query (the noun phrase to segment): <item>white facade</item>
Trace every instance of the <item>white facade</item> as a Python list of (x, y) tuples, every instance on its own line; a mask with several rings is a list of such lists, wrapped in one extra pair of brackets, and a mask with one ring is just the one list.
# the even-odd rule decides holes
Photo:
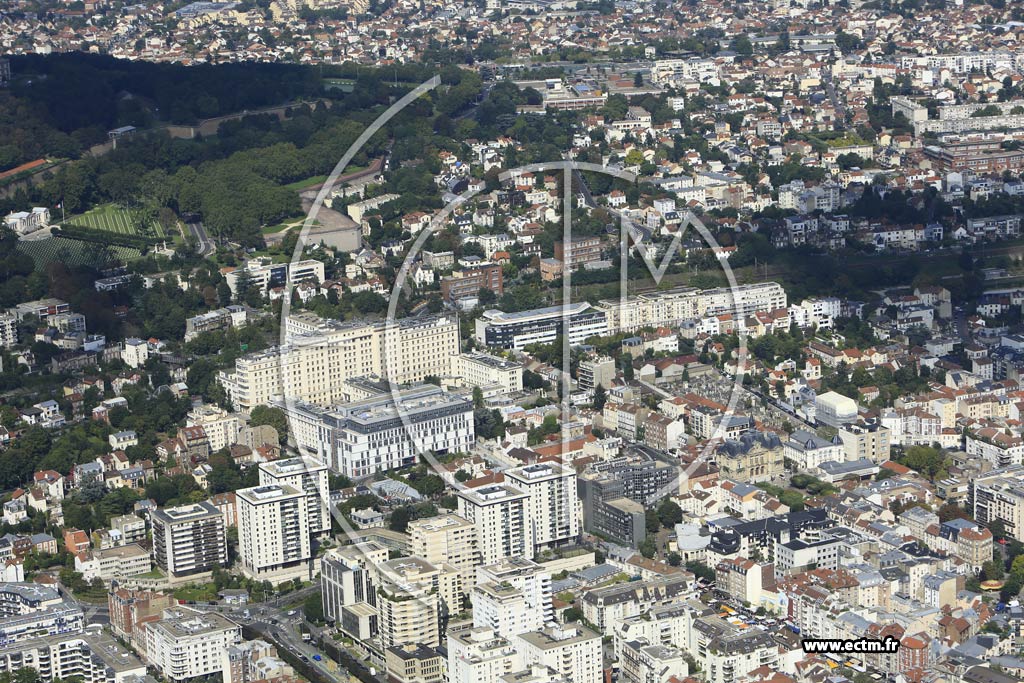
[(214, 405), (202, 405), (195, 408), (188, 413), (186, 420), (186, 427), (201, 426), (206, 434), (211, 452), (215, 452), (228, 447), (236, 443), (243, 424), (238, 415), (226, 411)]
[(831, 328), (835, 319), (841, 315), (841, 301), (833, 296), (825, 298), (812, 298), (806, 299), (797, 305), (790, 307), (791, 318), (801, 327)]
[(525, 517), (529, 496), (509, 485), (496, 484), (478, 488), (459, 491), (459, 515), (475, 524), (482, 564), (493, 564), (511, 556), (526, 556), (528, 536)]
[(601, 635), (579, 624), (551, 624), (542, 630), (519, 635), (516, 640), (526, 664), (542, 664), (555, 670), (572, 683), (600, 683), (602, 679), (602, 640)]
[(349, 378), (374, 376), (387, 377), (399, 384), (422, 381), (427, 376), (444, 376), (450, 372), (452, 359), (459, 351), (459, 333), (457, 320), (453, 317), (401, 320), (389, 329), (383, 322), (372, 323), (327, 321), (307, 314), (291, 316), (286, 320), (288, 344), (244, 356), (236, 361), (234, 371), (221, 371), (218, 378), (236, 409), (248, 411), (275, 398), (298, 397), (312, 404), (323, 406), (349, 400), (345, 383)]
[(475, 336), (478, 341), (490, 347), (520, 350), (531, 344), (544, 344), (552, 342), (561, 334), (567, 336), (571, 344), (581, 344), (588, 338), (609, 334), (605, 313), (593, 309), (586, 303), (574, 303), (563, 306), (555, 306), (532, 310), (510, 313), (494, 310), (485, 311), (475, 322)]
[(554, 619), (552, 597), (551, 574), (539, 564), (522, 557), (509, 557), (496, 564), (478, 567), (472, 600), (474, 628), (487, 628), (504, 637), (511, 638), (523, 633), (540, 630)]
[(841, 462), (845, 460), (845, 452), (842, 442), (829, 441), (821, 438), (814, 434), (803, 430), (799, 430), (792, 433), (789, 441), (784, 443), (784, 457), (794, 461), (802, 469), (816, 469), (823, 463), (829, 461)]
[(818, 395), (815, 399), (815, 416), (817, 421), (827, 425), (836, 426), (852, 423), (858, 418), (858, 407), (856, 401), (833, 391)]
[(44, 636), (54, 636), (69, 633), (81, 632), (85, 626), (85, 615), (81, 608), (69, 600), (65, 600), (55, 588), (32, 583), (16, 582), (0, 583), (0, 643), (10, 644)]
[(306, 493), (286, 484), (274, 484), (238, 490), (236, 496), (239, 536), (239, 552), (243, 573), (254, 579), (267, 580), (276, 584), (296, 578), (310, 580), (312, 567), (311, 539)]
[(35, 207), (30, 211), (13, 212), (4, 218), (5, 225), (19, 235), (26, 235), (49, 225), (50, 217), (49, 209), (45, 207)]
[(490, 629), (482, 628), (451, 630), (447, 638), (448, 660), (448, 683), (501, 683), (501, 677), (523, 668), (523, 658), (509, 640), (500, 636)]
[(677, 325), (684, 321), (722, 313), (734, 313), (741, 316), (760, 311), (770, 311), (787, 307), (787, 295), (780, 284), (772, 282), (766, 282), (739, 286), (735, 288), (722, 288), (706, 290), (686, 289), (643, 294), (623, 300), (615, 299), (599, 301), (597, 308), (606, 313), (608, 334), (636, 331), (644, 327), (656, 327)]
[(243, 268), (236, 269), (227, 273), (225, 279), (233, 295), (237, 296), (243, 283), (256, 288), (265, 294), (273, 286), (283, 285), (287, 282), (295, 283), (304, 281), (315, 280), (318, 284), (325, 280), (324, 262), (311, 259), (290, 263), (275, 263), (259, 261), (252, 261)]
[(260, 485), (287, 485), (305, 494), (309, 531), (314, 536), (329, 534), (331, 527), (329, 501), (328, 470), (327, 466), (310, 457), (296, 457), (259, 464), (259, 477)]
[(504, 393), (516, 393), (522, 391), (523, 367), (521, 363), (510, 361), (486, 353), (464, 353), (453, 357), (453, 374), (462, 379), (466, 386), (480, 386), (497, 385)]
[(218, 508), (208, 501), (153, 511), (151, 517), (153, 528), (153, 554), (157, 565), (171, 576), (179, 577), (208, 572), (215, 568), (228, 565), (226, 532), (224, 518)]
[(190, 678), (220, 673), (228, 668), (228, 648), (242, 640), (241, 627), (220, 614), (204, 613), (184, 607), (164, 610), (163, 619), (146, 624), (146, 657), (149, 663), (170, 681), (182, 681)]
[(475, 427), (472, 401), (444, 392), (432, 383), (409, 389), (350, 402), (332, 409), (321, 409), (306, 403), (285, 402), (279, 404), (289, 416), (300, 452), (312, 454), (335, 470), (353, 478), (362, 478), (379, 472), (415, 464), (422, 451), (444, 454), (470, 452), (475, 444)]
[(148, 343), (143, 340), (135, 338), (126, 339), (122, 347), (121, 356), (123, 362), (131, 368), (138, 369), (144, 365), (149, 356), (149, 350)]
[(0, 347), (5, 348), (10, 348), (18, 343), (17, 321), (17, 317), (11, 314), (2, 314), (0, 317)]
[(449, 565), (461, 573), (464, 590), (468, 590), (476, 581), (476, 568), (480, 563), (480, 553), (478, 547), (477, 531), (475, 525), (467, 520), (454, 514), (450, 514), (411, 521), (407, 530), (411, 554), (438, 566)]
[(24, 669), (34, 669), (39, 672), (41, 681), (49, 682), (58, 679), (76, 678), (83, 683), (126, 683), (130, 680), (141, 680), (147, 673), (145, 665), (111, 636), (101, 633), (84, 633), (36, 638), (0, 649), (0, 672), (13, 674)]
[(580, 522), (578, 513), (577, 476), (575, 469), (557, 463), (545, 462), (506, 470), (504, 474), (511, 479), (514, 486), (529, 496), (528, 507), (528, 518), (526, 523), (527, 539), (526, 544), (532, 555), (536, 555), (540, 550), (570, 543), (578, 538), (580, 531)]

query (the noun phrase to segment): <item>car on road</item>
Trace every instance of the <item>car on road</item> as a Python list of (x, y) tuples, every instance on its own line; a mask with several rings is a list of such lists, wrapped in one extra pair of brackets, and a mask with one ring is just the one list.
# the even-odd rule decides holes
[(322, 656), (318, 654), (316, 654), (313, 656), (313, 660), (318, 662), (322, 660)]
[(296, 615), (296, 610), (291, 610), (287, 612), (287, 616), (291, 617)]

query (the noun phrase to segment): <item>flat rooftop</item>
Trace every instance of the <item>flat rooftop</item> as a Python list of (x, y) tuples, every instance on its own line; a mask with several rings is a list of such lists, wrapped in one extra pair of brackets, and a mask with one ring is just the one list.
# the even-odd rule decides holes
[(300, 492), (293, 487), (286, 484), (269, 484), (236, 491), (236, 496), (253, 504), (258, 504), (265, 503), (300, 494)]

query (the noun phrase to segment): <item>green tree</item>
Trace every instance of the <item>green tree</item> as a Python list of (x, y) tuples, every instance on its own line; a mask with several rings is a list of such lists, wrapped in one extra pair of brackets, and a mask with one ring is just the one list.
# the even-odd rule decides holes
[(745, 35), (740, 35), (732, 41), (731, 48), (733, 51), (742, 56), (749, 56), (753, 54), (753, 46), (749, 38)]
[(409, 522), (412, 521), (412, 511), (410, 507), (406, 506), (402, 506), (395, 509), (391, 514), (389, 522), (389, 529), (404, 533), (407, 529)]
[(985, 580), (996, 581), (1002, 580), (1004, 573), (1004, 569), (1001, 561), (991, 560), (983, 564), (982, 569), (982, 574)]
[(685, 568), (692, 573), (698, 578), (705, 580), (707, 582), (711, 582), (715, 580), (715, 571), (702, 562), (696, 561), (691, 561), (686, 563)]
[(645, 527), (647, 532), (651, 534), (657, 533), (661, 527), (661, 523), (657, 511), (651, 507), (645, 510)]
[(669, 498), (664, 498), (658, 507), (657, 515), (662, 526), (671, 529), (683, 521), (683, 513), (679, 505)]
[(323, 609), (322, 595), (320, 591), (316, 591), (305, 599), (303, 603), (303, 612), (307, 620), (313, 623), (320, 624), (325, 623), (325, 617)]
[(282, 446), (286, 445), (288, 441), (288, 421), (284, 411), (279, 408), (264, 405), (260, 405), (253, 408), (250, 414), (250, 426), (272, 426), (277, 432), (279, 441)]
[(927, 446), (914, 445), (908, 448), (900, 460), (901, 464), (914, 470), (929, 479), (933, 479), (944, 467), (946, 458), (941, 449)]

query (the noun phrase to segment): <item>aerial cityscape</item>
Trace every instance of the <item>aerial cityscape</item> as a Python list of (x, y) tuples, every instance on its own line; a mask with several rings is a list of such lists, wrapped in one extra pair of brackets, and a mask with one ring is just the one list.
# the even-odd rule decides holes
[(2, 0), (0, 21), (0, 683), (1024, 683), (1024, 3), (1004, 0), (416, 0), (141, 0)]

